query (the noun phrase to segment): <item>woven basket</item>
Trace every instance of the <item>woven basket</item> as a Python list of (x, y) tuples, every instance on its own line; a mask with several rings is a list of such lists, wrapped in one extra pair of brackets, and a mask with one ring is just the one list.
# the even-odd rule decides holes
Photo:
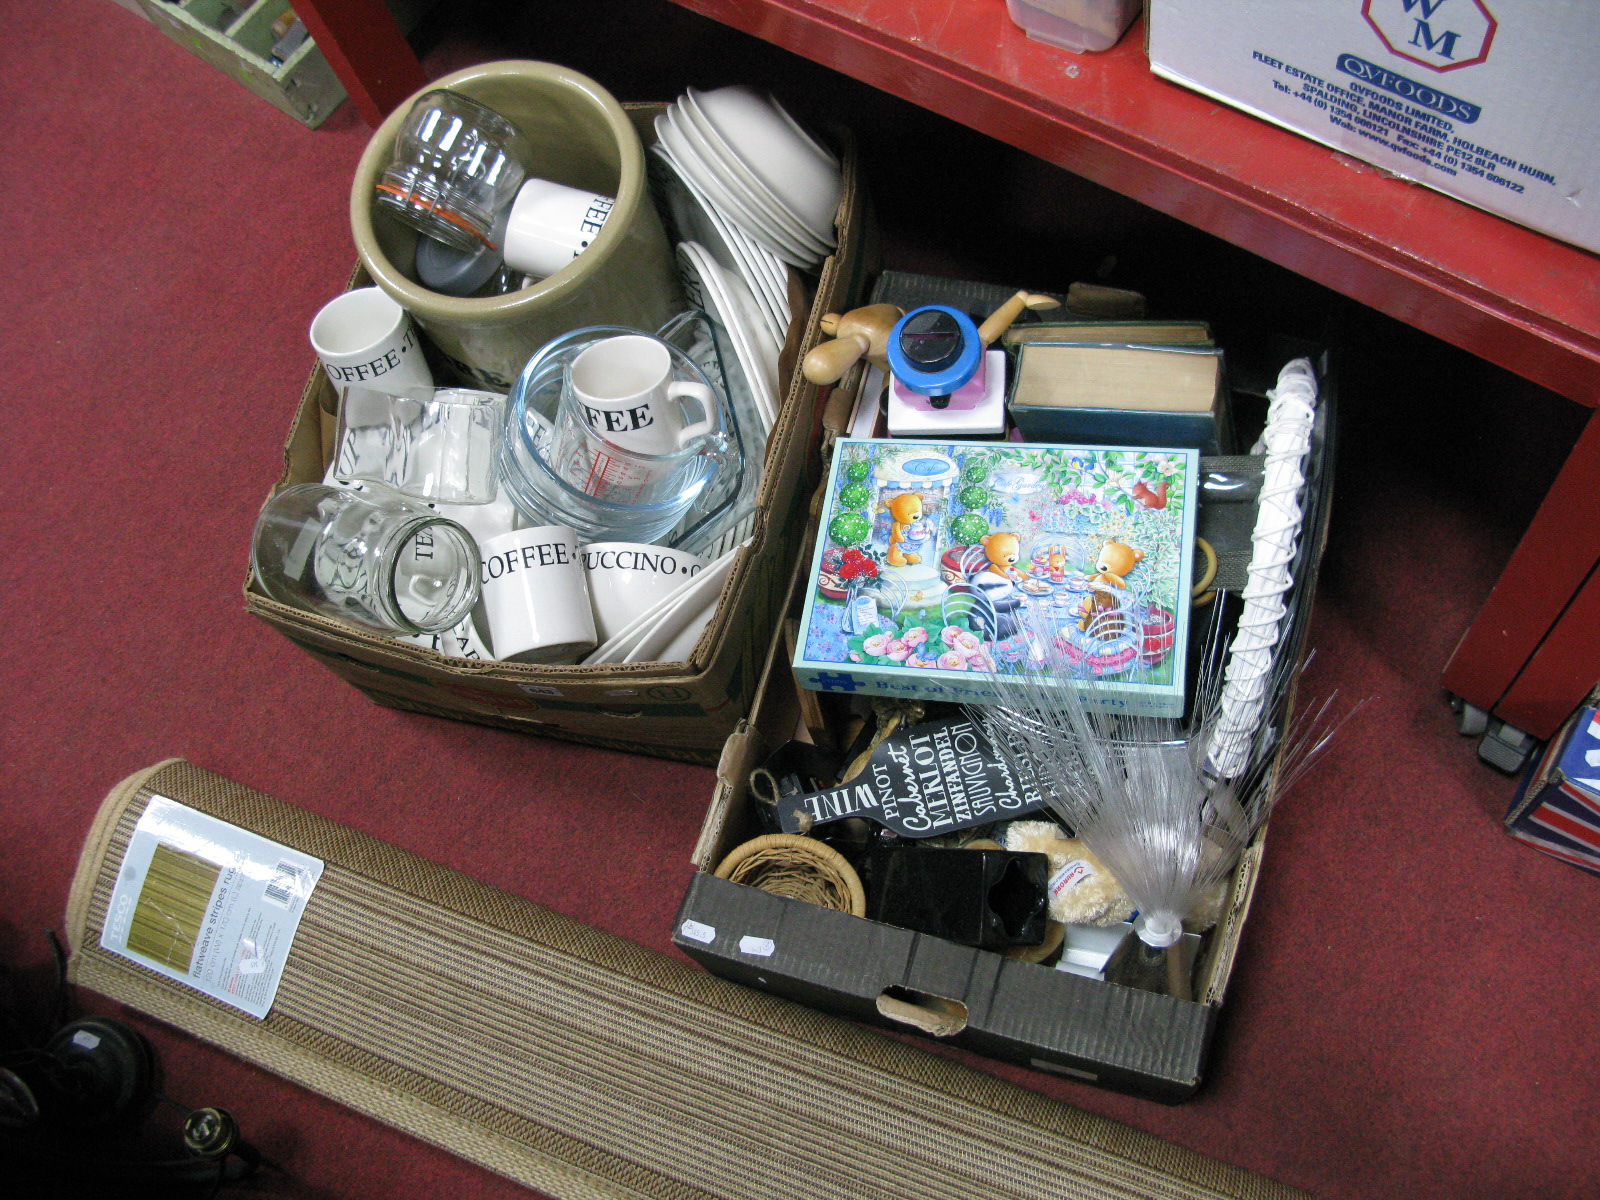
[(865, 892), (856, 871), (843, 856), (820, 840), (793, 834), (761, 835), (734, 848), (716, 869), (715, 876), (771, 893), (860, 917), (866, 914)]

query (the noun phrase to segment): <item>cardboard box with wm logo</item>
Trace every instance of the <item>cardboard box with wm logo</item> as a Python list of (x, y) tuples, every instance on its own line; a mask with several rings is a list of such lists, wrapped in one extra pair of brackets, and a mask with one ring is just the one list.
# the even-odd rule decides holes
[(1233, 5), (1207, 0), (1151, 0), (1148, 33), (1150, 61), (1155, 73), (1390, 171), (1567, 242), (1600, 251), (1600, 140), (1595, 137), (1595, 113), (1600, 104), (1600, 15), (1591, 3), (1552, 4), (1538, 0), (1274, 0), (1272, 4)]

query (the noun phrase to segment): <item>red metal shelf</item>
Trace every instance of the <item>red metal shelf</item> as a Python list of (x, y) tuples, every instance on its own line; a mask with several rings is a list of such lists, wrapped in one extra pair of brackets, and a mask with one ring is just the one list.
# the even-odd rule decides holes
[(1600, 403), (1600, 258), (1413, 184), (1164, 81), (1150, 73), (1140, 24), (1104, 54), (1071, 54), (1032, 41), (1010, 20), (1002, 0), (675, 0), (682, 6), (765, 39), (1011, 144), (1269, 259), (1590, 407)]

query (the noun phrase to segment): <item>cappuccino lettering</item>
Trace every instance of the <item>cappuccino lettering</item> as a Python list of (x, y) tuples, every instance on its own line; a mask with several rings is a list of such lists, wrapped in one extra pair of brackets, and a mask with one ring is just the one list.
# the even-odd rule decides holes
[(625, 570), (648, 571), (668, 576), (683, 575), (690, 577), (697, 575), (701, 569), (701, 564), (696, 563), (686, 564), (666, 553), (653, 554), (639, 550), (618, 551), (614, 550), (596, 551), (585, 549), (581, 556), (585, 570)]

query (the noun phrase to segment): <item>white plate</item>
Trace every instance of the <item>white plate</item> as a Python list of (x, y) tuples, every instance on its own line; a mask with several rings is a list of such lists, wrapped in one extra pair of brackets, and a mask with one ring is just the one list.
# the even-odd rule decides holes
[(747, 87), (731, 86), (704, 93), (689, 89), (687, 97), (737, 159), (791, 209), (815, 235), (825, 240), (832, 236), (834, 217), (841, 193), (841, 175), (837, 160), (818, 146), (771, 96), (760, 94)]
[(657, 136), (683, 175), (693, 182), (726, 217), (784, 261), (804, 269), (814, 265), (825, 255), (812, 245), (781, 230), (755, 206), (734, 194), (715, 170), (707, 164), (697, 149), (688, 142), (680, 127), (672, 121), (670, 111), (657, 120)]
[(824, 256), (836, 245), (832, 239), (819, 236), (789, 205), (742, 162), (737, 153), (720, 138), (710, 124), (695, 107), (691, 98), (686, 97), (669, 110), (669, 118), (675, 121), (677, 130), (705, 168), (715, 174), (722, 185), (748, 209), (794, 244)]
[(798, 245), (813, 247), (818, 240), (802, 221), (746, 166), (698, 112), (686, 96), (667, 110), (677, 132), (701, 165), (745, 206)]
[[(715, 571), (724, 579), (734, 560), (734, 554), (749, 542), (744, 541), (733, 547), (713, 561), (696, 576), (684, 581), (663, 595), (655, 606), (643, 613), (606, 643), (599, 647), (582, 660), (585, 666), (641, 660), (626, 657), (639, 646), (643, 638), (651, 634), (667, 616), (669, 612), (699, 580)], [(715, 591), (720, 592), (720, 582)]]
[(735, 274), (724, 271), (702, 246), (695, 250), (705, 266), (711, 286), (724, 303), (725, 315), (730, 310), (749, 347), (756, 355), (772, 390), (774, 417), (776, 413), (776, 397), (778, 389), (778, 355), (781, 347), (776, 337), (758, 317), (758, 306), (742, 280)]
[[(840, 178), (837, 166), (817, 160), (809, 151), (795, 153), (793, 161), (800, 168), (785, 175), (758, 164), (761, 154), (771, 158), (772, 144), (762, 139), (745, 138), (745, 145), (734, 145), (702, 100), (743, 89), (722, 89), (719, 93), (703, 94), (690, 90), (678, 104), (681, 113), (687, 115), (689, 128), (711, 149), (719, 169), (740, 183), (743, 191), (759, 203), (763, 211), (786, 230), (829, 249), (835, 244), (834, 219), (840, 197)], [(768, 109), (775, 129), (789, 127)], [(755, 147), (757, 153), (754, 159), (745, 146)]]
[(724, 345), (724, 353), (732, 357), (739, 374), (743, 377), (761, 425), (761, 434), (764, 439), (769, 436), (776, 417), (775, 392), (762, 365), (760, 356), (742, 321), (730, 323), (731, 301), (721, 290), (720, 276), (715, 283), (710, 279), (715, 265), (707, 266), (708, 258), (696, 258), (683, 248), (695, 243), (680, 243), (678, 249), (681, 277), (687, 297), (710, 316)]
[(659, 652), (657, 659), (662, 662), (687, 662), (715, 612), (715, 605), (704, 607), (699, 615), (690, 620), (681, 633), (668, 645)]
[(713, 207), (708, 211), (712, 223), (735, 261), (732, 266), (717, 259), (719, 266), (737, 275), (755, 300), (767, 330), (780, 345), (786, 336), (787, 326), (787, 296), (780, 305), (767, 273), (757, 265), (749, 250), (760, 250), (773, 262), (780, 261), (745, 235), (736, 226), (726, 222)]
[(724, 216), (756, 236), (765, 244), (781, 242), (788, 254), (803, 254), (802, 249), (756, 214), (740, 199), (732, 194), (715, 171), (705, 162), (700, 153), (688, 140), (679, 125), (672, 120), (672, 109), (655, 120), (658, 141), (683, 176), (697, 187)]
[(716, 307), (730, 325), (731, 334), (747, 374), (758, 371), (761, 385), (755, 397), (765, 404), (769, 428), (776, 423), (780, 402), (778, 371), (779, 344), (765, 327), (765, 323), (754, 318), (756, 303), (738, 279), (722, 271), (704, 250), (697, 248), (702, 264), (702, 280), (712, 291)]
[(693, 96), (686, 93), (676, 105), (679, 128), (704, 160), (715, 169), (725, 185), (771, 223), (802, 244), (825, 250), (834, 244), (831, 219), (822, 233), (810, 223), (776, 190), (751, 167), (745, 157), (722, 136)]
[(700, 242), (722, 268), (738, 274), (745, 282), (761, 309), (761, 314), (776, 339), (781, 342), (787, 334), (787, 295), (780, 308), (765, 267), (751, 252), (758, 251), (770, 262), (778, 261), (723, 218), (717, 210), (680, 171), (677, 164), (665, 147), (659, 144), (651, 150), (666, 169), (662, 182), (667, 206), (682, 235), (689, 240)]
[[(791, 148), (797, 157), (814, 156), (819, 165), (838, 171), (841, 165), (838, 156), (830, 149), (815, 139), (804, 127), (799, 124), (770, 91), (758, 91), (743, 85), (731, 85), (708, 92), (694, 92), (697, 101), (708, 104), (720, 113), (726, 112), (740, 101), (739, 93), (743, 93), (767, 111), (760, 113), (762, 127), (755, 131), (755, 136), (769, 138), (780, 143), (790, 134), (794, 134), (794, 144)], [(787, 131), (770, 124), (770, 115), (774, 115), (788, 127)]]
[[(762, 437), (769, 435), (777, 416), (777, 351), (763, 352), (761, 337), (753, 334), (749, 321), (736, 298), (730, 294), (730, 280), (722, 273), (708, 253), (696, 243), (688, 242), (677, 246), (680, 270), (689, 299), (700, 306), (723, 331), (754, 399), (763, 423)], [(753, 305), (753, 300), (746, 300), (746, 305)]]
[(664, 608), (656, 621), (621, 661), (625, 663), (657, 661), (676, 661), (663, 658), (663, 652), (673, 645), (698, 618), (709, 619), (738, 555), (737, 548), (700, 572), (668, 607)]
[(732, 246), (743, 254), (755, 273), (760, 291), (765, 294), (779, 317), (779, 342), (786, 340), (792, 312), (788, 288), (788, 265), (765, 246), (753, 239), (730, 221), (724, 221), (724, 229)]

